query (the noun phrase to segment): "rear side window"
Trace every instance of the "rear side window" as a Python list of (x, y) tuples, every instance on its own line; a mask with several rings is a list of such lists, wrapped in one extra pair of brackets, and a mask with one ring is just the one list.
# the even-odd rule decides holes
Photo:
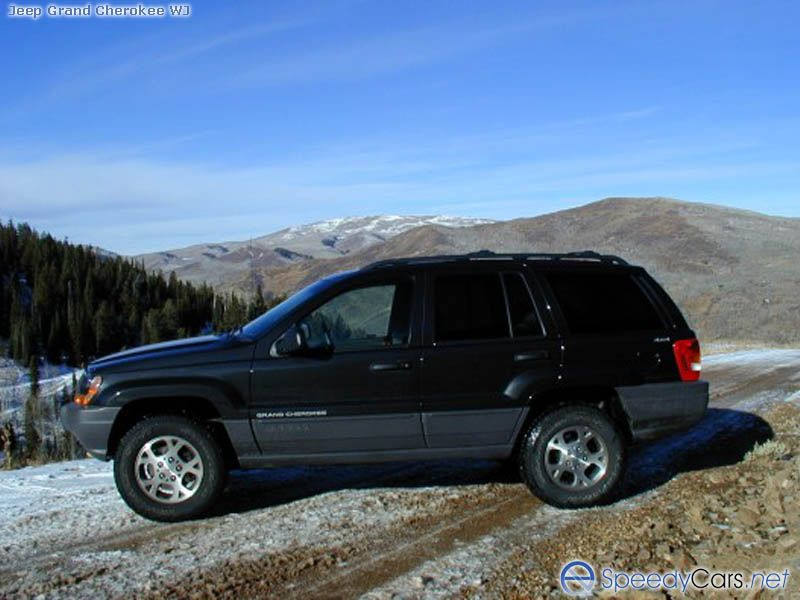
[(510, 320), (514, 337), (542, 336), (544, 332), (528, 287), (520, 273), (505, 273), (503, 277), (508, 303)]
[(435, 337), (436, 341), (454, 341), (505, 338), (509, 336), (509, 327), (500, 275), (496, 273), (465, 273), (463, 274), (440, 275), (435, 278), (434, 287), (434, 315)]
[(665, 325), (654, 307), (641, 288), (629, 273), (621, 273), (550, 272), (546, 276), (571, 332), (577, 334), (608, 333), (663, 329)]

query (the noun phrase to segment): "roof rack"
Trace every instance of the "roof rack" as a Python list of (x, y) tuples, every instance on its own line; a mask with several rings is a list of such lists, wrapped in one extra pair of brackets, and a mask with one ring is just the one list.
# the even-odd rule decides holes
[(602, 254), (594, 251), (581, 251), (562, 253), (496, 253), (486, 249), (475, 252), (458, 255), (443, 255), (424, 257), (412, 257), (381, 260), (365, 266), (363, 270), (370, 270), (401, 265), (412, 265), (451, 262), (494, 260), (506, 260), (527, 261), (536, 260), (559, 261), (582, 261), (621, 265), (628, 265), (627, 261), (618, 256)]

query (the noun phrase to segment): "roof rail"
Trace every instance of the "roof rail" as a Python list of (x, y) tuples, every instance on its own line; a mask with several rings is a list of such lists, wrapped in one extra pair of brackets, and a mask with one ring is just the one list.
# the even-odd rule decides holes
[(594, 261), (622, 265), (630, 264), (624, 259), (615, 255), (605, 254), (601, 254), (595, 251), (575, 251), (577, 252), (559, 253), (538, 253), (526, 255), (526, 258), (530, 260), (577, 260)]
[(621, 265), (628, 265), (627, 261), (618, 256), (603, 254), (593, 251), (579, 251), (563, 253), (497, 253), (484, 249), (479, 251), (458, 255), (442, 255), (422, 257), (411, 257), (381, 260), (367, 265), (362, 270), (369, 270), (394, 266), (466, 261), (493, 260), (517, 260), (584, 261)]

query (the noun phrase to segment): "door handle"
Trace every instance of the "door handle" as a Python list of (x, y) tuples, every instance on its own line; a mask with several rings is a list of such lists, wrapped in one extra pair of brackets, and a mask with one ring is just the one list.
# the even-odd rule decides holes
[(411, 369), (411, 365), (410, 361), (397, 361), (399, 362), (385, 363), (372, 363), (370, 366), (370, 371), (386, 371), (407, 370)]
[(525, 362), (530, 361), (549, 360), (551, 356), (549, 350), (541, 350), (537, 351), (525, 352), (518, 353), (514, 355), (514, 362)]

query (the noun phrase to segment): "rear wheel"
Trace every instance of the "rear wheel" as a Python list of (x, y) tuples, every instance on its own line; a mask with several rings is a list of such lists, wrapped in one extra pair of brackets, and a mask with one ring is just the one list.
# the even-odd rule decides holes
[(519, 455), (519, 466), (522, 477), (533, 493), (546, 502), (558, 507), (573, 508), (589, 506), (603, 502), (611, 498), (624, 473), (625, 461), (625, 449), (620, 435), (610, 417), (599, 409), (587, 406), (564, 406), (546, 413), (535, 422), (526, 433)]
[(129, 507), (146, 518), (159, 521), (176, 521), (194, 518), (203, 514), (215, 503), (224, 487), (226, 476), (225, 464), (221, 450), (211, 433), (195, 421), (179, 416), (166, 415), (147, 418), (130, 429), (120, 442), (115, 458), (114, 471), (117, 488)]

